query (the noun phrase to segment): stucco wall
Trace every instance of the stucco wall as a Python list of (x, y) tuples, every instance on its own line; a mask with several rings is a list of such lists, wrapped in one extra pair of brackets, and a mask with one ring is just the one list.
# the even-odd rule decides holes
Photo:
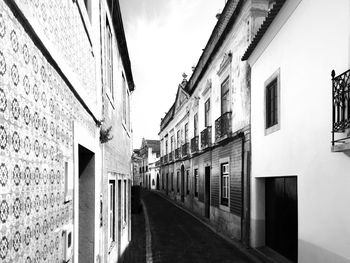
[[(331, 70), (335, 69), (338, 74), (348, 69), (349, 61), (349, 1), (340, 0), (335, 3), (330, 1), (303, 0), (275, 36), (267, 35), (271, 42), (265, 50), (259, 50), (256, 63), (252, 67), (252, 226), (252, 246), (260, 246), (264, 244), (264, 222), (263, 181), (254, 178), (260, 177), (296, 175), (298, 179), (298, 219), (299, 253), (298, 262), (350, 262), (350, 226), (350, 211), (346, 208), (350, 199), (349, 184), (350, 159), (347, 153), (331, 153), (332, 98)], [(280, 89), (281, 99), (281, 129), (267, 136), (264, 135), (264, 82), (279, 68), (281, 83)], [(276, 24), (272, 24), (272, 31)]]

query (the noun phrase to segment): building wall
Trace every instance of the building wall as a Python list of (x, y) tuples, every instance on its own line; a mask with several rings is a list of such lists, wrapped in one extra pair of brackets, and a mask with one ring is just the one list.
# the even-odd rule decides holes
[[(298, 206), (298, 262), (350, 262), (349, 246), (350, 242), (350, 215), (349, 210), (344, 208), (350, 197), (348, 189), (350, 182), (349, 173), (350, 165), (348, 152), (335, 153), (331, 151), (332, 107), (332, 93), (331, 70), (333, 69), (339, 74), (349, 69), (349, 1), (341, 0), (335, 4), (328, 1), (304, 0), (297, 5), (291, 1), (287, 2), (252, 57), (252, 209), (252, 245), (256, 247), (264, 245), (264, 177), (297, 176)], [(280, 72), (281, 128), (268, 136), (264, 135), (264, 83), (278, 68)]]
[[(104, 237), (104, 244), (103, 253), (104, 257), (107, 262), (116, 262), (123, 253), (129, 242), (130, 216), (130, 210), (127, 208), (127, 214), (124, 214), (124, 198), (125, 184), (127, 191), (127, 206), (129, 206), (130, 198), (130, 185), (132, 169), (131, 160), (132, 153), (131, 142), (131, 129), (129, 117), (131, 115), (127, 113), (124, 119), (123, 114), (123, 98), (126, 93), (126, 111), (129, 111), (128, 107), (130, 94), (125, 75), (126, 76), (117, 42), (117, 36), (115, 32), (114, 24), (112, 15), (106, 1), (101, 1), (101, 41), (103, 56), (101, 61), (102, 67), (102, 80), (103, 92), (102, 96), (103, 116), (104, 121), (101, 128), (106, 129), (111, 127), (111, 140), (103, 144), (103, 163), (104, 163), (102, 187), (102, 193), (108, 193), (109, 181), (114, 179), (116, 183), (116, 199), (119, 196), (117, 183), (121, 181), (121, 191), (120, 195), (122, 198), (121, 203), (117, 202), (116, 211), (122, 209), (121, 218), (115, 217), (115, 224), (117, 231), (117, 241), (111, 247), (108, 241), (108, 218), (109, 214), (108, 209), (108, 194), (103, 194), (103, 208), (104, 212), (102, 232)], [(107, 82), (106, 69), (106, 29), (105, 29), (107, 22), (111, 28), (113, 43), (113, 92), (110, 92)], [(128, 219), (125, 223), (123, 221), (124, 217)]]
[[(247, 218), (249, 215), (241, 211), (248, 211), (248, 189), (247, 185), (248, 171), (245, 167), (249, 165), (247, 158), (250, 152), (250, 91), (249, 87), (250, 71), (247, 62), (241, 62), (241, 56), (247, 47), (252, 35), (257, 29), (266, 13), (268, 1), (246, 1), (241, 6), (231, 5), (233, 1), (228, 1), (228, 10), (221, 15), (223, 20), (232, 18), (234, 21), (228, 30), (219, 47), (212, 55), (210, 62), (205, 69), (200, 61), (198, 66), (202, 71), (202, 75), (185, 105), (177, 111), (175, 107), (175, 114), (165, 129), (161, 130), (160, 137), (164, 148), (166, 135), (168, 139), (168, 145), (170, 145), (170, 139), (173, 134), (176, 138), (177, 131), (183, 129), (184, 123), (189, 122), (188, 136), (190, 140), (195, 137), (194, 130), (194, 115), (198, 114), (199, 151), (190, 155), (191, 194), (185, 198), (185, 206), (200, 216), (205, 216), (205, 167), (209, 166), (211, 170), (210, 181), (210, 221), (217, 230), (232, 238), (241, 239), (244, 243), (247, 233), (243, 239), (242, 235), (249, 227)], [(216, 120), (222, 116), (221, 107), (221, 85), (227, 78), (229, 79), (229, 108), (232, 113), (230, 118), (231, 128), (225, 138), (216, 139)], [(228, 207), (220, 206), (220, 187), (221, 165), (219, 161), (225, 157), (230, 164), (230, 173), (229, 196), (230, 202)], [(201, 133), (205, 128), (205, 103), (210, 97), (210, 112), (211, 140), (212, 146), (205, 150), (201, 146)], [(194, 169), (198, 169), (199, 181), (198, 197), (194, 197)], [(169, 165), (175, 167), (174, 175), (176, 179), (176, 170), (181, 168), (181, 160)], [(174, 199), (181, 200), (180, 195), (170, 191), (169, 196)], [(237, 7), (237, 14), (233, 15)], [(195, 75), (200, 73), (195, 70)], [(193, 82), (191, 77), (189, 83)]]
[[(66, 197), (65, 186), (68, 185), (69, 195), (72, 194), (74, 172), (77, 168), (77, 163), (73, 160), (75, 143), (74, 127), (79, 126), (92, 140), (97, 142), (95, 123), (71, 91), (75, 89), (73, 77), (78, 80), (81, 86), (94, 87), (94, 73), (90, 74), (91, 78), (83, 79), (75, 72), (68, 76), (63, 73), (61, 68), (62, 64), (56, 61), (54, 57), (62, 55), (66, 50), (61, 53), (50, 53), (51, 40), (41, 38), (44, 27), (37, 21), (50, 17), (46, 12), (53, 12), (53, 7), (45, 6), (44, 2), (40, 7), (40, 19), (37, 13), (39, 6), (27, 1), (1, 1), (0, 6), (0, 51), (1, 55), (0, 80), (1, 105), (0, 110), (1, 126), (1, 150), (0, 154), (1, 172), (1, 213), (2, 226), (0, 233), (2, 241), (2, 262), (19, 262), (29, 259), (33, 261), (46, 260), (50, 262), (59, 262), (63, 261), (64, 245), (62, 230), (69, 226), (73, 227), (73, 201), (64, 202)], [(76, 37), (84, 38), (79, 24), (74, 20), (70, 23), (78, 30)], [(64, 34), (62, 25), (56, 21), (52, 21), (56, 25), (56, 34)], [(57, 38), (54, 42), (58, 45), (68, 45), (63, 38)], [(87, 61), (82, 58), (76, 58), (75, 62), (80, 66)], [(77, 14), (77, 6), (72, 4), (71, 9), (72, 15)], [(23, 17), (27, 17), (32, 24), (24, 23)], [(65, 175), (67, 162), (69, 168), (67, 180)], [(65, 6), (56, 9), (63, 14)], [(94, 67), (94, 63), (89, 62), (84, 65)], [(87, 51), (82, 46), (82, 52)], [(96, 107), (92, 111), (97, 112)]]

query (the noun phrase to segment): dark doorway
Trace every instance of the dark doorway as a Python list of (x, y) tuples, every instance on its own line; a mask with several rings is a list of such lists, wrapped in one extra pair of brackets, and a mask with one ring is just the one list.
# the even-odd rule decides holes
[(294, 262), (297, 262), (297, 257), (298, 253), (297, 249), (298, 245), (298, 216), (297, 193), (297, 177), (280, 177), (276, 178), (267, 178), (265, 182), (265, 187), (266, 219), (266, 246), (267, 246)]
[(78, 222), (79, 230), (79, 244), (78, 248), (79, 262), (94, 262), (94, 233), (95, 203), (95, 164), (94, 153), (83, 147), (79, 145), (78, 150), (79, 174), (79, 224)]
[(168, 196), (169, 187), (169, 183), (168, 185), (169, 179), (168, 178), (169, 174), (167, 172), (166, 177), (166, 193)]
[(205, 195), (204, 199), (205, 211), (205, 217), (210, 218), (210, 166), (206, 166), (208, 167), (205, 167)]
[(156, 183), (156, 189), (159, 190), (160, 190), (159, 183), (159, 174), (157, 174)]
[(181, 202), (184, 202), (185, 191), (184, 187), (185, 175), (185, 169), (183, 164), (181, 167)]

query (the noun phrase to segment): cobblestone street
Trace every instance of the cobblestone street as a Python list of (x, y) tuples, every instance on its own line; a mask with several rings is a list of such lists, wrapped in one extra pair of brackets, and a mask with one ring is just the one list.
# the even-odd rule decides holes
[[(168, 263), (175, 262), (208, 262), (212, 263), (216, 262), (220, 263), (231, 262), (241, 263), (242, 262), (254, 262), (248, 257), (232, 245), (214, 233), (200, 222), (165, 199), (155, 193), (144, 191), (142, 197), (147, 210), (151, 232), (152, 254), (152, 262), (164, 262)], [(127, 250), (123, 261), (124, 263), (137, 262), (141, 259), (143, 259), (141, 254), (145, 252), (145, 230), (144, 221), (139, 217), (145, 213), (145, 208), (142, 213), (133, 216), (134, 221), (132, 225), (133, 229), (132, 240), (130, 246)], [(136, 221), (140, 225), (136, 226)]]

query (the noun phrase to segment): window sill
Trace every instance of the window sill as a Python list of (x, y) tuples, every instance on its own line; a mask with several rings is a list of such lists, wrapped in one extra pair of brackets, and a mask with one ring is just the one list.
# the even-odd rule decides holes
[(280, 123), (279, 123), (275, 124), (275, 125), (265, 129), (265, 136), (275, 132), (279, 130), (280, 130)]
[(344, 143), (332, 146), (331, 149), (332, 152), (340, 152), (349, 151), (350, 149), (350, 143), (348, 142), (349, 143)]

